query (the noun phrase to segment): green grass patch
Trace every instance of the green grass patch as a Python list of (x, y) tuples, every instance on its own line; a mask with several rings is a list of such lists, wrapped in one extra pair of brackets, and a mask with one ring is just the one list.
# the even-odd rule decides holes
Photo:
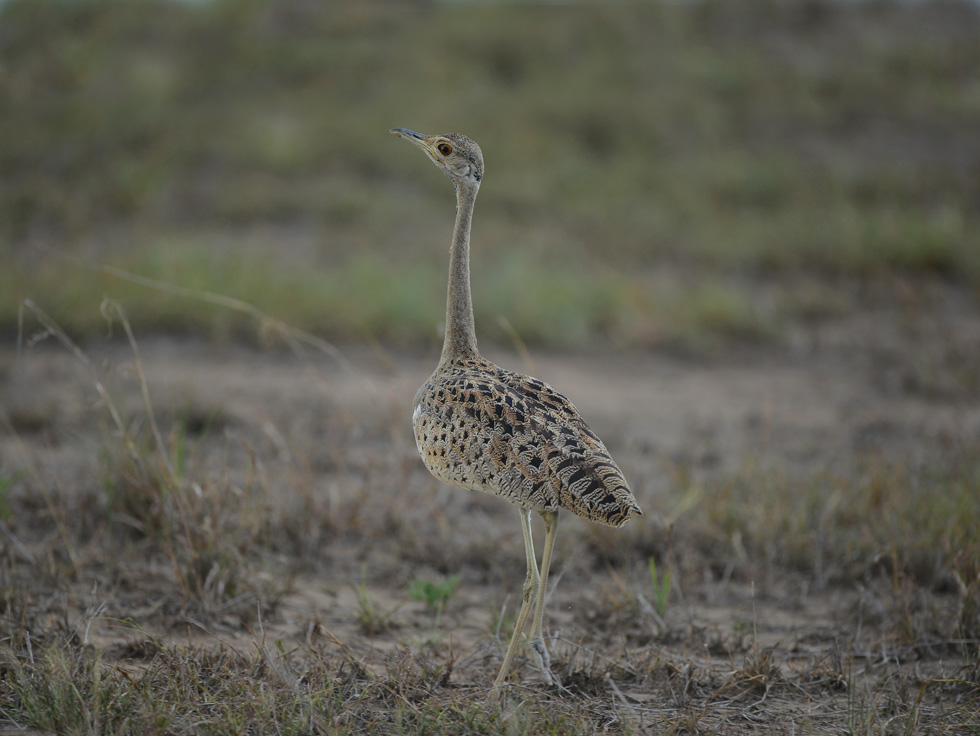
[[(368, 252), (314, 270), (285, 262), (252, 248), (235, 253), (207, 248), (207, 242), (166, 240), (119, 259), (108, 269), (89, 263), (53, 259), (29, 265), (15, 261), (0, 274), (0, 312), (16, 317), (24, 298), (39, 304), (73, 336), (104, 333), (110, 328), (98, 305), (107, 297), (122, 303), (141, 334), (160, 332), (206, 335), (219, 341), (232, 338), (265, 339), (266, 317), (331, 340), (381, 339), (391, 344), (441, 344), (448, 266), (441, 257), (422, 262), (389, 261)], [(477, 254), (474, 258), (475, 312), (480, 336), (494, 342), (509, 342), (514, 335), (532, 344), (568, 348), (596, 339), (606, 345), (624, 347), (667, 344), (701, 351), (734, 339), (765, 339), (777, 335), (780, 325), (770, 304), (753, 290), (752, 284), (729, 279), (669, 280), (648, 272), (624, 273), (611, 268), (587, 269), (578, 263), (556, 266), (539, 257), (514, 255), (495, 260)], [(249, 304), (251, 314), (236, 307)]]

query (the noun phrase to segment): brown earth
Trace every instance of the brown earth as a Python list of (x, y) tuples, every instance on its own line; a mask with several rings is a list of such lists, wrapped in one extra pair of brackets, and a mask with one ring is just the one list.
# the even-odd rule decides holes
[[(3, 477), (13, 481), (5, 503), (13, 512), (0, 537), (6, 584), (29, 585), (21, 594), (35, 631), (60, 626), (110, 654), (121, 667), (140, 666), (139, 643), (147, 634), (176, 645), (214, 646), (217, 641), (245, 650), (282, 640), (288, 649), (318, 637), (380, 674), (406, 652), (422, 651), (451, 665), (450, 682), (461, 688), (487, 687), (501, 656), (498, 616), (514, 617), (524, 570), (517, 512), (497, 499), (444, 487), (428, 476), (417, 457), (409, 421), (412, 396), (436, 362), (435, 351), (409, 353), (346, 347), (343, 365), (324, 355), (154, 337), (138, 340), (142, 367), (164, 443), (186, 442), (185, 480), (228, 492), (218, 507), (235, 508), (260, 488), (275, 537), (257, 536), (237, 593), (192, 606), (175, 581), (172, 563), (142, 543), (107, 540), (103, 534), (127, 539), (140, 520), (105, 525), (90, 507), (112, 480), (120, 442), (95, 385), (100, 381), (128, 427), (148, 436), (134, 353), (118, 339), (84, 347), (90, 367), (52, 339), (18, 348), (8, 341), (2, 356), (0, 457)], [(698, 356), (600, 349), (586, 354), (533, 354), (533, 366), (512, 351), (486, 345), (486, 356), (507, 367), (532, 372), (568, 394), (620, 462), (646, 515), (630, 530), (595, 530), (580, 520), (562, 517), (547, 623), (557, 669), (571, 688), (622, 705), (642, 727), (689, 717), (692, 730), (830, 729), (861, 715), (852, 704), (863, 682), (888, 680), (896, 714), (930, 682), (921, 713), (941, 713), (968, 696), (953, 686), (975, 662), (950, 643), (896, 645), (880, 629), (889, 585), (879, 580), (846, 582), (797, 573), (775, 560), (732, 575), (740, 554), (738, 535), (718, 540), (719, 560), (696, 559), (679, 545), (690, 504), (712, 504), (711, 483), (752, 465), (799, 477), (816, 472), (851, 473), (870, 457), (925, 463), (952, 448), (980, 448), (980, 314), (971, 299), (940, 284), (910, 294), (908, 304), (873, 307), (836, 323), (802, 327), (775, 346), (739, 345)], [(407, 594), (409, 580), (460, 573), (462, 578), (440, 618)], [(645, 563), (651, 555), (674, 566), (674, 582), (663, 625), (652, 611)], [(528, 661), (517, 668), (529, 688), (542, 683)], [(365, 599), (375, 608), (374, 621), (364, 621)]]

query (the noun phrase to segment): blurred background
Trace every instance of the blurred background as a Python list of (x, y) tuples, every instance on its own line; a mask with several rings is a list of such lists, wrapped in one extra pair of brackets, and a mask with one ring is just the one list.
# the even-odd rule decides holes
[(951, 315), (976, 314), (980, 275), (980, 5), (964, 2), (649, 2), (594, 4), (315, 2), (112, 0), (7, 0), (0, 5), (0, 330), (15, 335), (19, 301), (31, 297), (78, 338), (106, 331), (98, 306), (104, 295), (121, 300), (138, 331), (202, 335), (218, 340), (258, 338), (254, 321), (234, 311), (129, 281), (104, 267), (244, 300), (284, 321), (330, 339), (425, 347), (439, 345), (454, 202), (451, 185), (423, 156), (387, 134), (394, 125), (431, 133), (461, 131), (481, 143), (488, 164), (473, 229), (473, 289), (481, 339), (567, 349), (595, 345), (717, 352), (738, 344), (785, 343), (801, 328), (876, 311), (940, 308)]

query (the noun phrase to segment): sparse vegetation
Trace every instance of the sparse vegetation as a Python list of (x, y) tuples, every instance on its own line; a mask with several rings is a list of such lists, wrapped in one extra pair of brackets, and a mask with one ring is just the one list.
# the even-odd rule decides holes
[[(596, 581), (573, 587), (573, 618), (550, 643), (566, 692), (539, 691), (531, 679), (519, 710), (484, 700), (498, 662), (493, 659), (495, 606), (483, 595), (446, 607), (462, 578), (414, 576), (407, 592), (434, 613), (442, 636), (432, 638), (432, 616), (417, 617), (398, 605), (381, 605), (364, 583), (354, 586), (353, 612), (331, 602), (310, 604), (305, 592), (369, 569), (374, 577), (443, 565), (443, 546), (418, 544), (420, 532), (466, 551), (467, 580), (520, 568), (520, 539), (479, 554), (481, 522), (454, 513), (468, 544), (440, 527), (444, 500), (420, 467), (402, 479), (415, 451), (383, 429), (396, 419), (386, 402), (361, 414), (357, 432), (340, 441), (345, 459), (326, 474), (348, 499), (326, 489), (318, 500), (302, 467), (325, 460), (300, 456), (301, 436), (262, 430), (276, 441), (266, 445), (227, 407), (220, 422), (243, 452), (229, 454), (227, 441), (207, 429), (214, 411), (184, 402), (177, 411), (157, 412), (145, 364), (125, 389), (117, 370), (99, 372), (103, 482), (93, 475), (77, 489), (44, 485), (43, 473), (15, 473), (10, 491), (9, 570), (3, 577), (0, 712), (11, 724), (48, 730), (132, 733), (227, 732), (248, 723), (277, 723), (283, 730), (323, 732), (520, 731), (590, 732), (601, 725), (619, 733), (703, 729), (734, 733), (745, 708), (778, 720), (792, 713), (795, 694), (837, 706), (807, 718), (808, 728), (861, 727), (872, 733), (888, 722), (913, 729), (928, 715), (956, 728), (975, 723), (980, 690), (973, 661), (979, 648), (976, 455), (938, 456), (919, 467), (873, 460), (850, 475), (791, 476), (747, 467), (735, 475), (723, 474), (700, 492), (712, 502), (690, 503), (689, 477), (680, 473), (664, 505), (675, 508), (669, 566), (657, 566), (648, 546), (656, 528), (645, 519), (616, 533), (621, 569), (612, 592)], [(857, 587), (829, 650), (822, 644), (802, 659), (787, 656), (783, 635), (766, 640), (775, 589), (805, 580), (813, 596), (834, 598)], [(668, 595), (688, 596), (725, 569), (721, 585), (761, 587), (744, 619), (730, 613), (721, 626), (689, 626), (675, 612), (666, 620)], [(86, 372), (94, 362), (41, 312), (35, 312)], [(599, 542), (561, 574), (582, 576), (607, 554)], [(910, 691), (902, 663), (914, 658), (926, 673), (917, 691)], [(416, 507), (392, 516), (392, 500), (408, 492)], [(883, 657), (892, 664), (882, 679), (861, 661)], [(372, 642), (412, 641), (379, 655)], [(313, 529), (336, 531), (342, 536), (303, 541)], [(50, 592), (59, 590), (69, 603), (61, 616)], [(53, 550), (41, 533), (51, 522), (58, 537)], [(389, 448), (379, 454), (358, 452), (366, 443)], [(488, 626), (467, 629), (481, 610)], [(646, 587), (654, 605), (629, 593)]]

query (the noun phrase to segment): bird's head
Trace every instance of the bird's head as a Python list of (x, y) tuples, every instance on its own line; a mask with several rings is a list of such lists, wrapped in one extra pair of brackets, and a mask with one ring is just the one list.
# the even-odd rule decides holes
[(413, 131), (401, 128), (393, 128), (390, 132), (394, 135), (412, 142), (424, 151), (428, 156), (453, 182), (457, 187), (461, 184), (478, 187), (483, 177), (484, 165), (482, 151), (476, 142), (459, 133), (427, 136)]

